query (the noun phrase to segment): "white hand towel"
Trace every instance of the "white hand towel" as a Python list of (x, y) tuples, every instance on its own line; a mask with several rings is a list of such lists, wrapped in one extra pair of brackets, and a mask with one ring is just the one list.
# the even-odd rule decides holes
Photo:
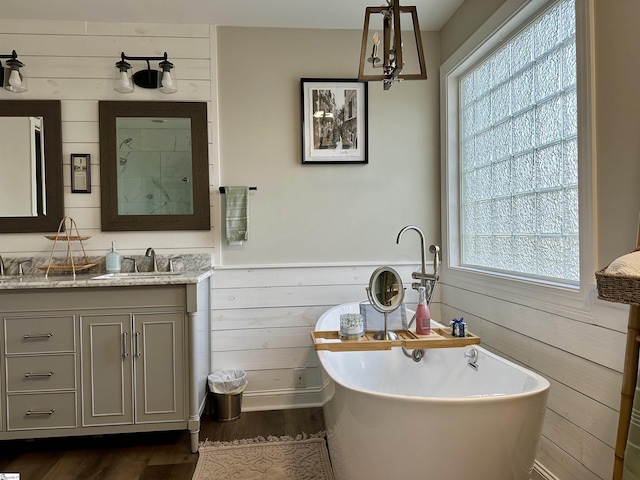
[(611, 263), (606, 269), (606, 273), (610, 273), (631, 276), (636, 276), (640, 275), (640, 251), (634, 251), (618, 258)]
[(249, 187), (245, 186), (225, 186), (226, 210), (226, 238), (229, 244), (241, 244), (242, 241), (248, 240), (249, 214), (248, 207), (248, 197)]

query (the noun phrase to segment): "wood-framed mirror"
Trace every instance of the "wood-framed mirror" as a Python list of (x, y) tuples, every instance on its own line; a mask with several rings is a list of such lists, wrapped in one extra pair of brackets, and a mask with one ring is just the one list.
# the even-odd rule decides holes
[(101, 212), (101, 230), (109, 231), (210, 230), (210, 225), (207, 107), (205, 102), (104, 101), (99, 101)]
[(2, 183), (0, 198), (0, 233), (12, 233), (55, 232), (64, 214), (64, 200), (62, 165), (61, 103), (57, 100), (0, 100), (0, 176)]

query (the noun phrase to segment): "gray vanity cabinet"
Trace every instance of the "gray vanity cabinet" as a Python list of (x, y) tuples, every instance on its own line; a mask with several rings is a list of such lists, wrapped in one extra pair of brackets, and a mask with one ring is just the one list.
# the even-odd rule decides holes
[(80, 320), (83, 397), (82, 424), (88, 426), (158, 422), (183, 421), (185, 417), (184, 332), (184, 313), (179, 311), (169, 312), (139, 312), (112, 314), (82, 314)]
[(210, 283), (208, 277), (190, 283), (166, 285), (133, 285), (122, 287), (17, 288), (0, 291), (0, 440), (27, 438), (189, 429), (192, 452), (198, 449), (200, 418), (205, 406), (207, 373), (210, 367)]

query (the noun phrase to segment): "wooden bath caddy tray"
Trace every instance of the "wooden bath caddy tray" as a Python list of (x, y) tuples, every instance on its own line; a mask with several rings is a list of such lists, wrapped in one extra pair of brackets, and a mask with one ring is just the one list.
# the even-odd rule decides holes
[(352, 339), (341, 339), (338, 331), (312, 331), (311, 335), (315, 350), (346, 351), (388, 350), (394, 347), (403, 347), (410, 349), (447, 348), (460, 347), (480, 343), (480, 337), (468, 332), (466, 337), (453, 337), (448, 328), (432, 328), (430, 336), (421, 336), (407, 330), (395, 331), (399, 338), (395, 340), (378, 340), (374, 339), (375, 332), (365, 332), (365, 336)]

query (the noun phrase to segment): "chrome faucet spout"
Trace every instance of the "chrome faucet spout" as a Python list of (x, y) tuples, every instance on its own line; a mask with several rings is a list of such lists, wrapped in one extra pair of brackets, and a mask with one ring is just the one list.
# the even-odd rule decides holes
[(151, 258), (152, 266), (152, 270), (153, 272), (157, 272), (158, 270), (156, 256), (155, 252), (153, 248), (149, 247), (146, 251), (145, 256)]
[(5, 269), (3, 257), (0, 254), (0, 276), (3, 276), (5, 273)]
[(408, 230), (414, 230), (419, 234), (421, 243), (421, 273), (426, 276), (426, 267), (425, 244), (425, 238), (423, 233), (420, 228), (414, 225), (409, 225), (402, 228), (398, 234), (396, 242), (398, 245), (404, 233)]

